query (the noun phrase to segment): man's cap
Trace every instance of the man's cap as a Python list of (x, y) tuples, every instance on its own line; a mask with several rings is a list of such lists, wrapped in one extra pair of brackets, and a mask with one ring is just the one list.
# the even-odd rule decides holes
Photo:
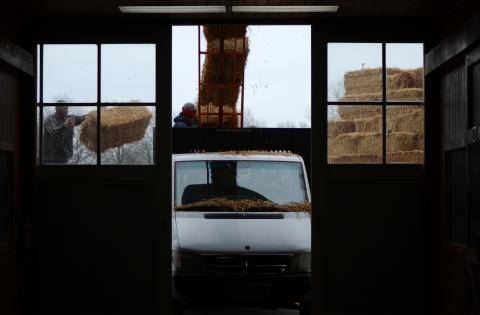
[(182, 110), (181, 114), (184, 116), (193, 117), (195, 116), (197, 111), (196, 107), (193, 103), (187, 102), (182, 106)]

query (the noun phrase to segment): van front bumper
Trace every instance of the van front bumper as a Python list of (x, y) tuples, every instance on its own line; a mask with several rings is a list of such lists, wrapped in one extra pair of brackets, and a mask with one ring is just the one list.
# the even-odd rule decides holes
[(173, 296), (176, 300), (186, 304), (205, 305), (217, 305), (225, 303), (237, 302), (251, 304), (260, 304), (275, 307), (294, 307), (294, 304), (309, 300), (311, 282), (310, 273), (280, 274), (240, 274), (180, 273), (174, 272), (172, 276), (173, 278)]

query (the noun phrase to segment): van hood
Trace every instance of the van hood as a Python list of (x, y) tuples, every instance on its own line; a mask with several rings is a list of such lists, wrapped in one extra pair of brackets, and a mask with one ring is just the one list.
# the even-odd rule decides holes
[(174, 215), (174, 236), (176, 240), (173, 250), (180, 250), (203, 253), (287, 253), (310, 252), (311, 248), (311, 228), (310, 215), (306, 213), (265, 213), (253, 212), (243, 213), (221, 212), (188, 212), (176, 211)]

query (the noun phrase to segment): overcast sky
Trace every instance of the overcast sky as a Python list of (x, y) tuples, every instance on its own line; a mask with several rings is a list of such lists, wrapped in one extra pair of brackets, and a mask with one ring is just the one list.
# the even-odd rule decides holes
[[(297, 124), (302, 122), (310, 125), (310, 50), (310, 26), (249, 26), (247, 34), (249, 41), (249, 53), (245, 73), (245, 96), (244, 105), (254, 119), (263, 121), (266, 127), (275, 127), (280, 123), (289, 121)], [(173, 100), (173, 113), (177, 115), (185, 101), (197, 103), (198, 93), (198, 26), (178, 26), (173, 28), (172, 40)], [(202, 47), (206, 46), (202, 42)]]
[[(249, 52), (245, 74), (245, 107), (257, 121), (262, 121), (265, 127), (274, 127), (287, 121), (297, 125), (310, 125), (311, 85), (310, 63), (311, 57), (310, 26), (248, 26)], [(155, 102), (155, 44), (145, 45), (102, 45), (102, 101), (123, 102), (135, 101)], [(97, 45), (44, 45), (44, 102), (54, 102), (59, 99), (75, 102), (96, 102), (97, 70)], [(185, 102), (197, 103), (198, 93), (198, 35), (196, 26), (174, 26), (172, 34), (172, 84), (173, 92), (172, 114), (177, 115)], [(329, 66), (328, 73), (329, 87), (339, 84), (347, 71), (381, 66), (381, 44), (349, 44), (335, 43), (328, 46)], [(423, 66), (423, 44), (392, 44), (387, 46), (387, 66), (409, 69)]]

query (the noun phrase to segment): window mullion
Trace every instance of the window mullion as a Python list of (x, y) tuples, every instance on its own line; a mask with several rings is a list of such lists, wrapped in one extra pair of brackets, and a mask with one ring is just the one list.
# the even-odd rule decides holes
[(101, 108), (101, 44), (97, 42), (97, 132), (96, 136), (97, 140), (96, 146), (97, 150), (97, 165), (101, 164), (100, 142), (101, 141), (100, 136), (101, 125), (100, 124), (101, 114), (100, 116)]
[(39, 116), (39, 142), (39, 149), (38, 147), (39, 153), (39, 165), (43, 165), (43, 51), (44, 45), (40, 43), (40, 48), (37, 52), (40, 56), (39, 60), (40, 60), (39, 64), (36, 66), (39, 67), (39, 78), (36, 78), (40, 81), (39, 88), (39, 98), (40, 106), (37, 106), (37, 110), (39, 110), (40, 111)]
[(387, 85), (387, 80), (386, 57), (386, 45), (383, 41), (382, 46), (382, 160), (383, 164), (386, 164), (387, 147), (387, 133), (386, 135), (387, 128), (386, 119)]

